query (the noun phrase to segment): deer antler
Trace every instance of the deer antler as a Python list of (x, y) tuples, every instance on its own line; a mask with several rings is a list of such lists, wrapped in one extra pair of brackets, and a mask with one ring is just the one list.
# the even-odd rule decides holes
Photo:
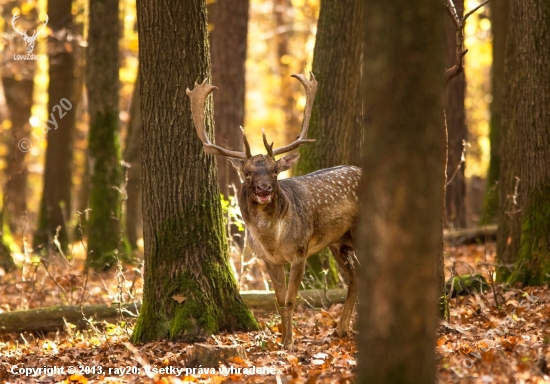
[[(312, 72), (310, 72), (311, 78), (309, 81), (306, 76), (302, 74), (294, 74), (290, 76), (298, 79), (304, 87), (306, 91), (306, 105), (304, 111), (304, 116), (302, 130), (296, 141), (284, 147), (277, 148), (272, 151), (274, 156), (293, 150), (306, 143), (311, 143), (317, 141), (314, 139), (307, 139), (307, 135), (312, 108), (313, 103), (317, 89), (317, 82)], [(268, 143), (267, 142), (264, 135), (264, 144)]]
[(220, 155), (233, 158), (244, 159), (251, 157), (250, 147), (245, 135), (244, 130), (242, 130), (243, 140), (247, 153), (228, 150), (211, 143), (206, 133), (204, 122), (204, 106), (206, 98), (212, 91), (218, 88), (206, 83), (206, 78), (202, 84), (195, 83), (193, 91), (186, 89), (186, 93), (189, 97), (191, 102), (191, 111), (195, 129), (203, 145), (204, 151), (209, 154)]
[(19, 34), (24, 37), (28, 37), (28, 35), (26, 33), (27, 30), (26, 30), (23, 32), (19, 31), (15, 24), (15, 23), (18, 17), (19, 19), (19, 14), (17, 13), (15, 13), (12, 18), (12, 26), (15, 31)]
[(48, 14), (47, 16), (46, 14), (46, 19), (44, 23), (43, 21), (43, 25), (41, 29), (37, 32), (35, 30), (32, 37), (36, 37), (35, 38), (39, 35), (40, 35), (47, 25), (49, 20)]

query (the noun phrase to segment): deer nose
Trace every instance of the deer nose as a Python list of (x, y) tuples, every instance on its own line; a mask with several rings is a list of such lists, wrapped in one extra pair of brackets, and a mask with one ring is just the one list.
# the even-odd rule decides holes
[(272, 191), (273, 188), (271, 184), (267, 183), (260, 183), (256, 185), (256, 192), (259, 193), (272, 192)]

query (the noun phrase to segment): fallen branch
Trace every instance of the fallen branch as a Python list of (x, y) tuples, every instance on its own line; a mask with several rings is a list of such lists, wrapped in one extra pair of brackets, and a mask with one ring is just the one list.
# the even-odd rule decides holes
[(470, 228), (444, 232), (444, 240), (456, 245), (478, 241), (485, 242), (487, 238), (493, 239), (496, 238), (497, 230), (497, 225), (487, 225), (482, 227)]
[[(115, 322), (120, 319), (136, 317), (140, 309), (140, 303), (126, 303), (122, 304), (83, 306), (60, 306), (28, 310), (0, 313), (0, 332), (47, 332), (65, 329), (65, 323), (73, 324), (80, 328), (85, 328), (89, 326), (87, 319), (91, 317), (97, 321)], [(328, 291), (318, 290), (305, 290), (300, 292), (297, 304), (309, 307), (327, 307), (336, 303), (343, 303), (347, 293), (347, 289), (334, 289)], [(277, 308), (274, 292), (269, 291), (249, 291), (240, 293), (243, 300), (251, 310), (271, 311), (276, 312)]]

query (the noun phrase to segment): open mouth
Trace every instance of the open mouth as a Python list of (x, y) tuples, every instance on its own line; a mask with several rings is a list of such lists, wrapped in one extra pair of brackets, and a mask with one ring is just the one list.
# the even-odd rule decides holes
[(257, 201), (261, 204), (266, 204), (270, 202), (271, 200), (271, 193), (267, 193), (261, 194), (256, 193), (256, 197)]

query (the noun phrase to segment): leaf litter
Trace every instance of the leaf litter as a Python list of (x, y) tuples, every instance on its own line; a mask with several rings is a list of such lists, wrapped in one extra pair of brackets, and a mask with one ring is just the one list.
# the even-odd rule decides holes
[[(135, 320), (126, 317), (114, 325), (89, 319), (89, 329), (78, 330), (68, 323), (64, 332), (36, 333), (0, 333), (0, 383), (186, 383), (353, 383), (356, 366), (356, 348), (353, 336), (338, 339), (333, 333), (342, 311), (342, 304), (323, 309), (298, 309), (294, 319), (295, 348), (290, 351), (281, 350), (278, 315), (255, 312), (261, 328), (257, 332), (213, 334), (205, 343), (215, 345), (241, 345), (246, 351), (246, 359), (235, 357), (216, 367), (204, 367), (202, 372), (185, 371), (185, 361), (193, 352), (193, 344), (165, 340), (133, 346), (129, 342)], [(504, 287), (493, 283), (495, 244), (446, 247), (445, 269), (447, 278), (460, 274), (477, 273), (483, 274), (491, 286), (488, 291), (451, 298), (449, 318), (441, 321), (436, 341), (437, 381), (441, 383), (550, 383), (548, 372), (550, 333), (547, 326), (550, 316), (550, 302), (547, 288)], [(32, 262), (17, 271), (0, 275), (0, 312), (65, 304), (85, 305), (139, 300), (142, 293), (142, 277), (140, 268), (125, 266), (109, 272), (86, 274), (82, 263), (75, 259), (69, 268), (63, 263), (49, 261), (47, 265)], [(76, 367), (73, 373), (26, 376), (17, 372), (18, 369), (47, 367)], [(258, 373), (257, 369), (274, 369), (275, 374)], [(178, 295), (174, 300), (186, 300)], [(215, 368), (215, 373), (204, 368)]]

